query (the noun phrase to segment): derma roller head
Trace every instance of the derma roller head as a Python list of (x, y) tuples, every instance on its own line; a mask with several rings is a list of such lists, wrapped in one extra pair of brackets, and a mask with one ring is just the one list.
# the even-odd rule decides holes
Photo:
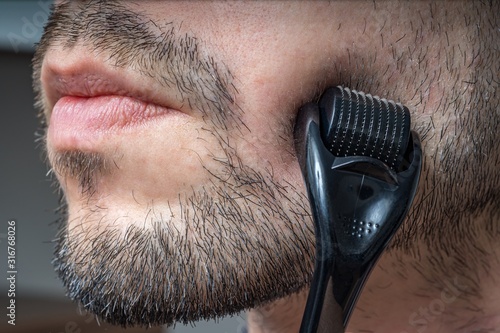
[(410, 117), (408, 109), (400, 104), (346, 88), (335, 87), (327, 90), (323, 95), (319, 104), (321, 135), (327, 149), (335, 156), (365, 156), (374, 158), (383, 162), (396, 172), (401, 165), (409, 142), (410, 132)]
[[(325, 90), (318, 104), (310, 103), (300, 108), (295, 129), (296, 149), (307, 189), (315, 225), (316, 241), (316, 261), (315, 270), (300, 333), (317, 332), (318, 328), (325, 332), (343, 332), (366, 279), (377, 260), (404, 219), (415, 195), (422, 162), (422, 153), (418, 135), (410, 130), (410, 115), (407, 108), (398, 103), (341, 87), (336, 87)], [(323, 307), (327, 287), (331, 289), (331, 295), (326, 295), (333, 307), (329, 314)]]

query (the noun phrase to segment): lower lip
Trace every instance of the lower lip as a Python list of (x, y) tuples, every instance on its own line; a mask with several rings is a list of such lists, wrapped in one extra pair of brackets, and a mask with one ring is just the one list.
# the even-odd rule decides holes
[(52, 145), (60, 149), (82, 148), (87, 144), (119, 130), (123, 130), (140, 126), (145, 123), (166, 115), (179, 112), (174, 110), (154, 104), (141, 101), (130, 97), (117, 96), (80, 97), (66, 96), (58, 100), (53, 109), (50, 118), (48, 133), (48, 138)]

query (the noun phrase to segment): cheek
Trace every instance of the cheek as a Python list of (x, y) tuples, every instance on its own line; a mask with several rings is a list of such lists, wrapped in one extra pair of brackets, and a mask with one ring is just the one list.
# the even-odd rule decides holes
[(269, 111), (268, 113), (264, 112), (254, 114), (250, 116), (245, 115), (244, 120), (250, 131), (236, 139), (237, 147), (236, 152), (241, 159), (244, 165), (259, 171), (264, 175), (270, 175), (274, 181), (281, 183), (289, 182), (295, 185), (302, 183), (302, 176), (296, 155), (294, 143), (293, 128), (293, 120), (283, 117), (284, 111), (281, 113)]
[(115, 159), (118, 170), (107, 180), (116, 192), (116, 184), (126, 184), (123, 188), (127, 192), (134, 191), (136, 196), (144, 196), (144, 199), (155, 199), (174, 198), (187, 191), (191, 191), (200, 184), (205, 184), (210, 175), (207, 171), (216, 168), (216, 157), (223, 155), (215, 139), (209, 135), (201, 135), (180, 139), (173, 136), (164, 136), (159, 133), (153, 138), (138, 138), (128, 148), (125, 153)]

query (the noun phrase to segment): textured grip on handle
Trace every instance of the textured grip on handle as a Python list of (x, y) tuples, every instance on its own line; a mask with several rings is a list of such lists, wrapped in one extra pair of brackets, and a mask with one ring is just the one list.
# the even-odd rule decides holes
[(374, 158), (385, 163), (392, 169), (396, 171), (400, 169), (409, 141), (410, 133), (410, 115), (408, 109), (399, 103), (339, 86), (327, 89), (319, 101), (319, 107), (322, 138), (325, 146), (332, 154), (339, 157), (352, 156), (365, 156)]

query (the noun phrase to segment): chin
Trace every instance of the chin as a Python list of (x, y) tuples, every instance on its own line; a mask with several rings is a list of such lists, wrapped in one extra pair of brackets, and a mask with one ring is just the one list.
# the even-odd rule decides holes
[(269, 177), (254, 177), (255, 181), (237, 185), (227, 182), (184, 193), (174, 200), (149, 200), (144, 204), (124, 199), (120, 201), (117, 194), (97, 195), (91, 200), (79, 197), (72, 191), (65, 197), (68, 204), (62, 217), (56, 244), (54, 263), (57, 272), (67, 290), (67, 294), (85, 309), (107, 322), (125, 327), (165, 325), (217, 318), (250, 309), (297, 292), (309, 284), (314, 247), (314, 234), (308, 223), (307, 201), (297, 193), (293, 195), (283, 191), (282, 185), (271, 182)]

